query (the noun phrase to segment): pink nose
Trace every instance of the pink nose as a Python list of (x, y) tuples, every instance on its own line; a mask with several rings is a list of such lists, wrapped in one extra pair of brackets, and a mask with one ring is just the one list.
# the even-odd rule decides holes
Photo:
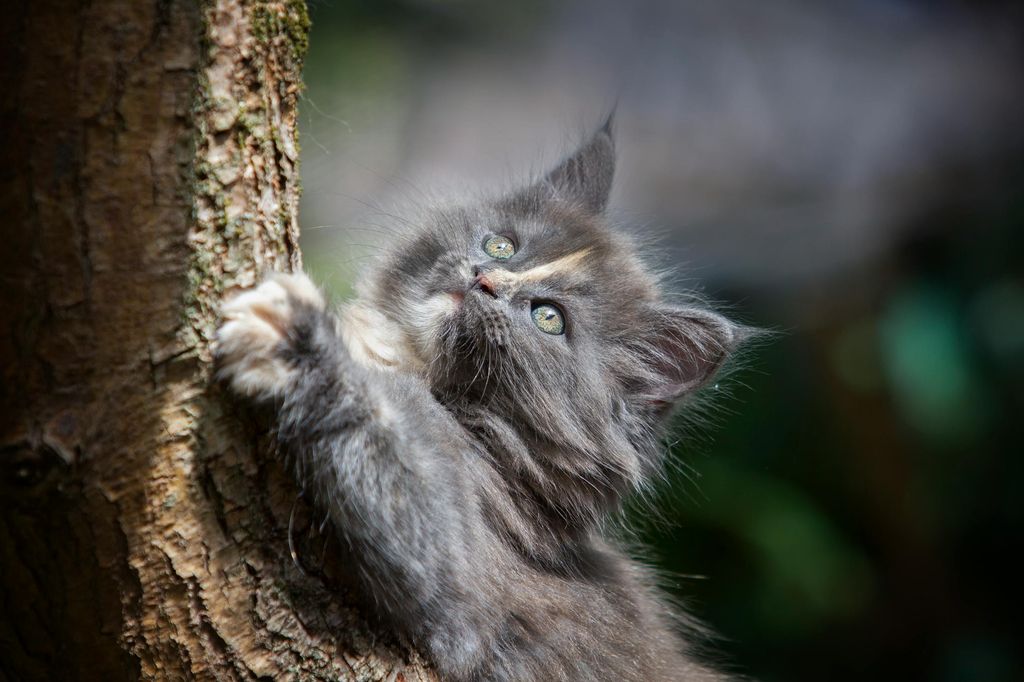
[(473, 283), (472, 288), (477, 288), (489, 295), (496, 298), (497, 296), (496, 288), (490, 279), (483, 273), (478, 273), (475, 277)]

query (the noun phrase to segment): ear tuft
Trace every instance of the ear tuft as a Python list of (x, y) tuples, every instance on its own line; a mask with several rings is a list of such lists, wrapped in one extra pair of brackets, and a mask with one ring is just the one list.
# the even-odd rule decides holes
[(593, 214), (600, 214), (605, 210), (611, 191), (615, 167), (615, 153), (613, 133), (613, 111), (598, 131), (584, 144), (571, 155), (565, 159), (545, 177), (543, 184), (547, 185), (555, 196), (579, 204)]

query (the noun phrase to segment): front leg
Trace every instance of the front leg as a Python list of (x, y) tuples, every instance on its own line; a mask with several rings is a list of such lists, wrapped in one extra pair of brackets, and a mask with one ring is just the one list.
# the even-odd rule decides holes
[(490, 610), (476, 600), (485, 579), (478, 556), (487, 556), (488, 535), (479, 516), (471, 450), (455, 420), (433, 399), (421, 379), (373, 369), (354, 363), (342, 341), (336, 317), (326, 309), (323, 297), (304, 275), (278, 276), (227, 302), (217, 341), (218, 376), (239, 396), (272, 406), (279, 446), (293, 464), (300, 483), (313, 497), (315, 506), (328, 513), (358, 563), (360, 575), (387, 617), (427, 646), (439, 666), (457, 679), (479, 667), (488, 647), (479, 635), (490, 629)]

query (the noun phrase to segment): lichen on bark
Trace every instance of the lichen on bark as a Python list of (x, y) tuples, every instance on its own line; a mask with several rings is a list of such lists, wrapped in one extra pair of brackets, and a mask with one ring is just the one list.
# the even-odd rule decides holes
[(195, 342), (207, 347), (212, 331), (210, 309), (231, 287), (252, 285), (256, 276), (267, 270), (290, 270), (302, 266), (298, 240), (298, 182), (297, 102), (309, 23), (303, 2), (253, 2), (231, 1), (209, 3), (204, 10), (203, 68), (199, 72), (199, 92), (193, 112), (196, 145), (192, 193), (195, 201), (195, 221), (189, 237), (194, 256), (187, 311)]

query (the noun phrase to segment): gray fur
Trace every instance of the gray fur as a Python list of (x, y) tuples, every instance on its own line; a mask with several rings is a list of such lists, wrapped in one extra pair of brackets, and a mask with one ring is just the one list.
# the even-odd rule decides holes
[[(658, 595), (648, 571), (599, 533), (599, 524), (632, 491), (661, 473), (664, 424), (673, 407), (711, 378), (741, 338), (739, 328), (712, 311), (668, 304), (629, 240), (608, 227), (603, 215), (615, 166), (610, 123), (540, 182), (497, 200), (447, 208), (428, 216), (375, 266), (362, 288), (359, 303), (384, 316), (416, 361), (389, 367), (358, 361), (343, 338), (344, 327), (300, 277), (274, 279), (232, 305), (219, 337), (219, 375), (247, 399), (272, 405), (280, 447), (293, 463), (298, 481), (329, 516), (357, 562), (364, 587), (381, 615), (421, 646), (447, 680), (718, 680), (726, 677), (699, 663), (678, 618)], [(537, 300), (557, 303), (567, 316), (565, 335), (542, 334), (531, 322), (530, 303)], [(511, 278), (552, 262), (572, 265), (533, 281), (485, 291), (476, 275)], [(495, 262), (480, 247), (493, 233), (512, 237), (519, 250), (509, 261)], [(423, 301), (444, 300), (453, 291), (453, 311), (431, 327)]]

